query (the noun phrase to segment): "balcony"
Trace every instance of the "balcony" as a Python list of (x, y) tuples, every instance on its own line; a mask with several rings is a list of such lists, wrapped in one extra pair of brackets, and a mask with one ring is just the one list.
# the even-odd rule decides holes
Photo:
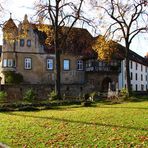
[(120, 72), (120, 67), (118, 66), (113, 66), (115, 67), (111, 66), (100, 67), (94, 66), (95, 67), (91, 66), (93, 67), (86, 67), (85, 70), (87, 72), (93, 71), (94, 72)]
[(16, 67), (2, 67), (1, 70), (2, 72), (15, 71), (16, 71)]
[(87, 63), (85, 69), (86, 72), (120, 72), (121, 70), (121, 65), (119, 61), (115, 61), (114, 63), (112, 62), (113, 63), (108, 63), (97, 61), (87, 61)]

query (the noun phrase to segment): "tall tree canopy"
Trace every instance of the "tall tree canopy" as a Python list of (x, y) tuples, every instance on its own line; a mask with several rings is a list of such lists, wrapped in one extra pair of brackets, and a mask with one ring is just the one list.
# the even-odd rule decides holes
[(92, 3), (95, 8), (99, 11), (101, 17), (99, 22), (101, 22), (106, 29), (105, 31), (105, 35), (107, 38), (114, 39), (118, 42), (119, 41), (124, 41), (126, 53), (125, 59), (126, 63), (126, 79), (127, 89), (130, 96), (131, 93), (131, 85), (130, 78), (129, 59), (129, 54), (130, 46), (134, 38), (140, 33), (146, 33), (148, 29), (148, 13), (147, 0), (104, 0), (100, 1), (98, 0), (93, 0)]

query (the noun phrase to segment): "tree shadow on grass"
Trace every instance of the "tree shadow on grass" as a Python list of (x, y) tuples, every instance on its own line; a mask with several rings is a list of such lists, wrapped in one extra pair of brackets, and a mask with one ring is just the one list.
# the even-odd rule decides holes
[(100, 108), (107, 108), (120, 109), (129, 109), (133, 110), (131, 109), (140, 110), (138, 109), (143, 110), (148, 110), (148, 108), (144, 107), (124, 107), (110, 106), (97, 106)]
[(18, 114), (13, 112), (9, 112), (4, 114), (15, 116), (26, 117), (41, 119), (53, 120), (55, 121), (62, 122), (75, 123), (87, 125), (103, 126), (108, 127), (115, 128), (115, 127), (117, 128), (130, 129), (144, 131), (148, 131), (148, 128), (143, 128), (128, 126), (118, 125), (110, 124), (100, 123), (94, 122), (90, 122), (75, 120), (66, 119), (53, 117), (46, 117), (40, 116), (26, 115)]

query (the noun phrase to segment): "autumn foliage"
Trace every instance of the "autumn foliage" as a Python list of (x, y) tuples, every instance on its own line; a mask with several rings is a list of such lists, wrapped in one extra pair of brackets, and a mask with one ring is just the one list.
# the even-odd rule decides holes
[(110, 61), (113, 57), (114, 54), (117, 50), (117, 43), (115, 43), (115, 42), (111, 40), (107, 40), (104, 36), (98, 36), (95, 41), (93, 45), (93, 49), (97, 52), (98, 56), (98, 59), (101, 60)]

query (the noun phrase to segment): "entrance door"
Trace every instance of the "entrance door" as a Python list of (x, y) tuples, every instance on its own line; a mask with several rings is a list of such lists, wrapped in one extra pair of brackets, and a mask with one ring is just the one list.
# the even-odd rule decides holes
[(108, 91), (109, 83), (112, 83), (112, 80), (108, 77), (107, 77), (103, 79), (102, 84), (101, 90), (107, 92)]

